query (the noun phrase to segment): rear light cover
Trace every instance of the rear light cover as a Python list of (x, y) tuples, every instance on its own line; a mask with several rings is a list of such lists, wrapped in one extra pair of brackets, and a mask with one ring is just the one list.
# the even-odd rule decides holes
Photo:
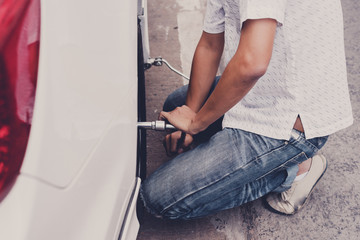
[(37, 77), (39, 49), (40, 21), (40, 0), (4, 0), (0, 2), (0, 201), (4, 198), (19, 173), (24, 157), (29, 136), (33, 110)]

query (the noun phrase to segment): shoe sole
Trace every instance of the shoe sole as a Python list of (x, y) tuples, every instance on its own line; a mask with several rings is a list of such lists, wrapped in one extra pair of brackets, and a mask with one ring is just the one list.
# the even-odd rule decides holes
[(277, 210), (270, 206), (270, 205), (266, 200), (266, 198), (264, 198), (264, 201), (266, 208), (272, 212), (282, 215), (290, 216), (295, 214), (299, 211), (308, 203), (310, 195), (311, 195), (317, 184), (321, 179), (325, 173), (327, 169), (328, 165), (328, 161), (326, 159), (323, 155), (319, 155), (319, 158), (320, 156), (322, 160), (325, 160), (325, 168), (322, 173), (313, 186), (306, 198), (303, 204), (297, 209), (292, 213), (287, 213), (281, 212)]

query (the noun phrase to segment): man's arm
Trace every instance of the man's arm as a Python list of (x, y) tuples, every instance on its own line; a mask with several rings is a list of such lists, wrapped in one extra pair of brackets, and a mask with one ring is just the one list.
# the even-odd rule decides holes
[(204, 103), (209, 93), (212, 84), (216, 75), (219, 64), (222, 54), (224, 46), (224, 33), (214, 34), (203, 32), (196, 49), (193, 60), (189, 86), (188, 92), (187, 94), (186, 105), (192, 109), (193, 111), (198, 112)]
[(255, 84), (258, 79), (265, 74), (271, 58), (277, 23), (274, 19), (259, 19), (257, 20), (248, 20), (244, 22), (238, 48), (234, 56), (227, 66), (218, 84), (212, 94), (198, 112), (193, 111), (192, 109), (185, 105), (170, 112), (161, 112), (160, 116), (166, 119), (176, 127), (190, 134), (195, 134), (205, 129), (241, 100)]
[[(224, 47), (224, 33), (214, 34), (203, 32), (195, 51), (193, 59), (189, 86), (186, 101), (186, 105), (195, 112), (198, 112), (204, 103), (208, 95), (216, 74)], [(164, 140), (165, 149), (170, 156), (173, 153), (180, 153), (186, 150), (194, 140), (189, 134), (183, 135), (180, 130), (175, 132), (167, 135)]]

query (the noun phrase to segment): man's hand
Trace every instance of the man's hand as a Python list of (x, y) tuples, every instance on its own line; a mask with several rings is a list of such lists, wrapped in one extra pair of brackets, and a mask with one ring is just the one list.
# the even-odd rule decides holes
[(198, 125), (195, 121), (196, 114), (192, 109), (185, 105), (183, 105), (183, 106), (175, 108), (174, 110), (170, 112), (166, 112), (162, 111), (160, 114), (159, 118), (162, 120), (166, 120), (174, 126), (179, 130), (183, 131), (191, 135), (194, 135), (205, 129), (206, 129), (207, 126), (203, 127)]
[(167, 135), (166, 136), (163, 142), (165, 148), (168, 156), (171, 156), (175, 154), (179, 154), (184, 152), (190, 149), (190, 145), (191, 145), (193, 141), (193, 137), (191, 135), (181, 131), (177, 131)]

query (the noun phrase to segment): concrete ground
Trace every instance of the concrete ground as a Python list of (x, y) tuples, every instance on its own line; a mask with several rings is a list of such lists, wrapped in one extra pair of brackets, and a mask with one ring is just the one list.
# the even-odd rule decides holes
[[(359, 164), (360, 142), (360, 83), (359, 79), (360, 67), (360, 2), (356, 0), (342, 0), (345, 24), (345, 37), (349, 86), (355, 122), (351, 127), (332, 135), (322, 152), (328, 158), (329, 164), (327, 172), (314, 191), (307, 206), (295, 216), (284, 216), (273, 213), (264, 208), (261, 200), (257, 200), (246, 205), (212, 215), (201, 219), (189, 221), (175, 221), (159, 220), (145, 213), (137, 240), (165, 240), (185, 239), (208, 240), (235, 240), (252, 239), (256, 240), (275, 239), (313, 239), (328, 239), (351, 240), (360, 239), (360, 175)], [(149, 25), (151, 56), (162, 56), (175, 67), (189, 74), (192, 55), (198, 39), (201, 33), (201, 26), (207, 0), (149, 0)], [(153, 67), (146, 72), (147, 90), (147, 120), (155, 120), (161, 110), (163, 101), (169, 93), (184, 83), (183, 79), (164, 67)], [(163, 133), (155, 132), (148, 132), (148, 173), (152, 172), (164, 162), (168, 160), (162, 146)]]

